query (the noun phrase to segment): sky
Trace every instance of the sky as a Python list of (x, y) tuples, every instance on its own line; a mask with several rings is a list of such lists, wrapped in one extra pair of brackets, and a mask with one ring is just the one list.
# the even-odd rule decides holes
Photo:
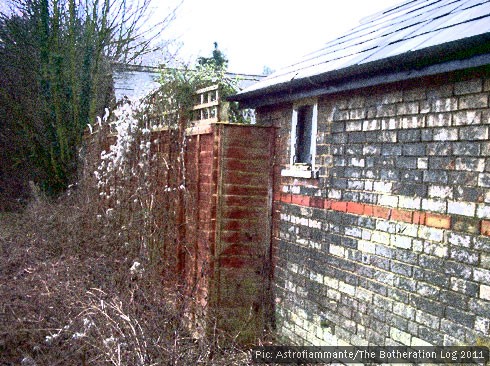
[(218, 42), (219, 49), (224, 52), (229, 61), (229, 71), (238, 73), (261, 74), (265, 67), (275, 70), (290, 65), (306, 54), (321, 48), (323, 44), (341, 35), (358, 25), (361, 19), (400, 3), (400, 0), (292, 0), (184, 0), (167, 32), (181, 43), (179, 53), (182, 60), (192, 64), (198, 56), (210, 57), (214, 42)]
[[(160, 35), (161, 39), (175, 39), (178, 46), (174, 46), (172, 50), (178, 49), (179, 61), (192, 65), (199, 56), (210, 57), (216, 41), (229, 61), (229, 71), (248, 74), (262, 74), (265, 67), (276, 70), (294, 63), (304, 55), (321, 48), (323, 44), (343, 34), (358, 25), (361, 19), (398, 4), (403, 0), (224, 0), (153, 0), (153, 9), (151, 9), (151, 19), (147, 21), (149, 27), (166, 17), (170, 9), (175, 8), (178, 3), (182, 2), (176, 13), (176, 17)], [(154, 55), (148, 63), (159, 64), (164, 56)], [(5, 4), (9, 0), (0, 0), (0, 11)], [(143, 0), (131, 0), (137, 2)]]

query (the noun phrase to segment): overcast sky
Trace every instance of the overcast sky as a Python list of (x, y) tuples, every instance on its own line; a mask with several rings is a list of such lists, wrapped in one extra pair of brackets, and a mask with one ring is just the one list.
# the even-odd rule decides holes
[(262, 73), (264, 65), (275, 70), (293, 63), (303, 55), (320, 48), (328, 41), (355, 27), (362, 18), (400, 3), (400, 0), (296, 0), (292, 1), (280, 0), (185, 0), (169, 30), (183, 43), (180, 53), (184, 61), (193, 61), (199, 56), (210, 56), (215, 40), (219, 46), (229, 59), (229, 71), (241, 73)]
[[(184, 0), (169, 28), (160, 35), (164, 38), (177, 39), (181, 46), (179, 52), (181, 61), (193, 65), (199, 56), (210, 57), (215, 41), (229, 60), (229, 71), (241, 73), (261, 74), (265, 66), (275, 70), (293, 63), (304, 55), (321, 48), (324, 43), (343, 34), (357, 25), (361, 19), (402, 2), (401, 0), (188, 0)], [(152, 20), (146, 23), (151, 24), (167, 16), (169, 8), (173, 8), (183, 0), (153, 0), (154, 8), (151, 13)], [(1, 9), (8, 0), (0, 0)]]

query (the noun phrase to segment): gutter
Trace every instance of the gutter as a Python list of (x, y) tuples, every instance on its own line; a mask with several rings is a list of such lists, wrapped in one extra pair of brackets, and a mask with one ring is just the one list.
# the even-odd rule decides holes
[(490, 65), (490, 32), (481, 35), (465, 38), (420, 50), (409, 52), (364, 64), (359, 64), (313, 76), (305, 78), (297, 79), (263, 88), (236, 94), (227, 98), (231, 101), (239, 101), (242, 108), (252, 108), (288, 102), (303, 98), (319, 96), (368, 87), (414, 79), (466, 69)]

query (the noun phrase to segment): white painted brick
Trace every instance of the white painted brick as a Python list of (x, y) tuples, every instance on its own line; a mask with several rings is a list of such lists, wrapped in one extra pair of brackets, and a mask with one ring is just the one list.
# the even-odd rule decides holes
[(433, 140), (436, 141), (454, 141), (458, 140), (458, 129), (454, 128), (436, 128), (438, 129), (434, 129), (433, 136)]
[(402, 208), (409, 209), (413, 209), (417, 210), (421, 208), (421, 198), (416, 197), (400, 196), (399, 199), (399, 207)]
[(328, 198), (333, 199), (335, 199), (340, 200), (342, 196), (342, 191), (340, 190), (334, 189), (330, 189), (328, 193)]
[(376, 246), (373, 242), (361, 240), (358, 243), (358, 250), (364, 252), (374, 254), (375, 252)]
[(329, 248), (329, 252), (333, 255), (338, 256), (343, 258), (345, 254), (345, 250), (343, 247), (331, 244), (330, 244)]
[(424, 118), (420, 116), (413, 116), (409, 117), (403, 117), (401, 120), (401, 128), (406, 129), (416, 128), (420, 128), (424, 127)]
[(477, 208), (477, 216), (478, 218), (482, 218), (489, 219), (490, 217), (490, 205), (480, 204), (479, 204)]
[(430, 199), (423, 199), (422, 202), (422, 209), (424, 210), (441, 213), (445, 213), (446, 211), (446, 201), (442, 200)]
[(411, 248), (412, 243), (412, 239), (410, 237), (399, 235), (391, 235), (391, 243), (392, 245), (400, 248), (407, 249)]
[(288, 270), (294, 273), (298, 273), (298, 265), (294, 263), (289, 263), (288, 266)]
[(490, 270), (479, 268), (475, 268), (473, 272), (473, 274), (474, 280), (480, 282), (490, 284)]
[(298, 273), (301, 275), (307, 277), (305, 276), (309, 276), (309, 273), (306, 267), (299, 267), (299, 269)]
[(456, 126), (469, 125), (476, 124), (480, 124), (480, 113), (475, 111), (461, 111), (463, 112), (454, 113), (453, 116), (453, 125)]
[(458, 106), (457, 102), (458, 102), (457, 98), (444, 98), (442, 99), (438, 99), (433, 102), (433, 110), (436, 112), (443, 112), (456, 110)]
[(472, 238), (470, 235), (459, 234), (451, 232), (448, 236), (448, 242), (453, 245), (468, 248), (471, 246)]
[(397, 222), (395, 231), (396, 233), (404, 235), (404, 236), (417, 237), (418, 233), (419, 226), (418, 225), (402, 223), (398, 223)]
[(322, 244), (314, 241), (309, 240), (310, 248), (314, 249), (321, 250), (322, 246)]
[(448, 186), (431, 185), (428, 189), (428, 193), (429, 197), (443, 199), (452, 198), (453, 196), (453, 191), (452, 187)]
[(481, 267), (485, 268), (486, 269), (490, 269), (490, 254), (484, 253), (482, 253), (481, 256), (480, 262)]
[(363, 229), (362, 231), (362, 235), (361, 237), (362, 239), (367, 241), (371, 240), (372, 234), (373, 233), (369, 230)]
[(391, 193), (393, 184), (391, 182), (375, 181), (373, 186), (373, 190), (377, 192), (387, 193)]
[(472, 202), (471, 202), (470, 202), (448, 201), (448, 208), (447, 212), (450, 214), (454, 214), (468, 216), (473, 217), (475, 214), (476, 204)]
[[(483, 187), (490, 187), (490, 173), (480, 173), (478, 179), (478, 186)], [(490, 199), (489, 201), (486, 202), (490, 202)]]
[(389, 244), (390, 242), (390, 234), (388, 233), (376, 231), (372, 233), (372, 241), (383, 244)]
[(486, 300), (490, 300), (490, 286), (484, 285), (480, 285), (480, 298)]
[(312, 228), (321, 229), (321, 222), (316, 220), (309, 219), (309, 223), (308, 226)]
[(421, 253), (423, 250), (423, 241), (421, 240), (413, 240), (412, 243), (412, 250), (415, 252)]
[(306, 207), (300, 207), (301, 216), (311, 217), (311, 209)]
[(294, 292), (295, 290), (295, 285), (291, 282), (286, 280), (285, 283), (285, 288), (286, 290)]
[(418, 158), (417, 161), (417, 168), (420, 169), (427, 169), (428, 167), (428, 158)]
[(375, 119), (373, 120), (365, 120), (363, 123), (363, 129), (364, 131), (368, 131), (379, 130), (381, 126), (381, 124), (379, 120)]
[(356, 290), (356, 298), (361, 300), (366, 303), (371, 304), (373, 301), (373, 292), (372, 292), (361, 287), (357, 287)]
[(308, 240), (306, 239), (300, 238), (296, 238), (296, 241), (295, 242), (301, 245), (306, 246), (308, 245)]
[(488, 334), (490, 330), (490, 319), (485, 318), (481, 317), (476, 317), (475, 324), (475, 330), (476, 330), (483, 333), (483, 334), (488, 335)]
[(339, 281), (339, 291), (347, 294), (351, 296), (354, 296), (355, 294), (355, 287), (346, 283)]
[(351, 166), (360, 167), (364, 167), (365, 165), (365, 159), (361, 158), (351, 158), (350, 160), (350, 164)]
[(329, 287), (333, 288), (334, 289), (338, 289), (339, 283), (338, 279), (333, 278), (325, 275), (323, 278), (323, 283)]
[(397, 120), (393, 118), (389, 118), (391, 119), (383, 119), (381, 122), (381, 128), (384, 130), (388, 130), (397, 129), (398, 127)]
[(338, 339), (338, 346), (341, 347), (348, 347), (353, 346), (350, 343), (344, 340), (340, 339)]
[(453, 291), (466, 293), (468, 285), (469, 282), (463, 279), (458, 278), (454, 277), (451, 277), (450, 283), (450, 287)]
[(381, 150), (380, 146), (376, 145), (367, 145), (363, 147), (363, 155), (379, 155)]
[(326, 346), (337, 346), (338, 344), (338, 338), (334, 335), (327, 329), (323, 329), (323, 336), (322, 338), (325, 343)]
[(320, 274), (314, 272), (310, 272), (310, 280), (311, 280), (318, 283), (322, 284), (323, 282), (323, 276)]
[(328, 298), (336, 301), (340, 301), (341, 297), (341, 296), (340, 292), (334, 289), (327, 289), (327, 294)]
[(474, 171), (483, 172), (485, 167), (485, 159), (479, 158), (481, 159), (473, 158), (474, 159), (466, 158), (456, 158), (455, 170), (470, 171)]
[(378, 203), (379, 205), (391, 207), (396, 208), (398, 205), (398, 196), (384, 195), (382, 195), (378, 197)]
[(350, 132), (353, 131), (361, 131), (362, 129), (362, 121), (351, 121), (346, 123), (346, 131)]
[(440, 229), (428, 227), (420, 227), (418, 233), (418, 237), (424, 239), (437, 242), (442, 242), (444, 235), (444, 231)]
[(424, 253), (442, 258), (446, 258), (448, 255), (449, 250), (447, 246), (440, 245), (433, 243), (429, 242), (425, 242), (424, 249)]
[(392, 233), (395, 233), (396, 231), (396, 225), (392, 222), (387, 221), (383, 220), (378, 220), (376, 223), (376, 229), (380, 231)]
[(427, 116), (427, 127), (439, 127), (450, 126), (451, 122), (451, 114), (447, 113), (443, 113), (445, 114), (431, 114)]

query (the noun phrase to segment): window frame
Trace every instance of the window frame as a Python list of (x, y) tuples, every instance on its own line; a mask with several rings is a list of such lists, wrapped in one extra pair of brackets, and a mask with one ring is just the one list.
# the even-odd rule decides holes
[[(318, 178), (319, 173), (316, 164), (316, 144), (317, 130), (318, 108), (318, 103), (316, 99), (310, 99), (297, 102), (293, 105), (291, 124), (290, 153), (288, 168), (281, 170), (281, 176), (285, 176), (303, 178)], [(296, 142), (297, 136), (296, 136), (298, 121), (299, 110), (306, 106), (311, 106), (312, 108), (310, 146), (311, 164), (299, 163), (295, 163), (294, 160), (296, 153)]]

